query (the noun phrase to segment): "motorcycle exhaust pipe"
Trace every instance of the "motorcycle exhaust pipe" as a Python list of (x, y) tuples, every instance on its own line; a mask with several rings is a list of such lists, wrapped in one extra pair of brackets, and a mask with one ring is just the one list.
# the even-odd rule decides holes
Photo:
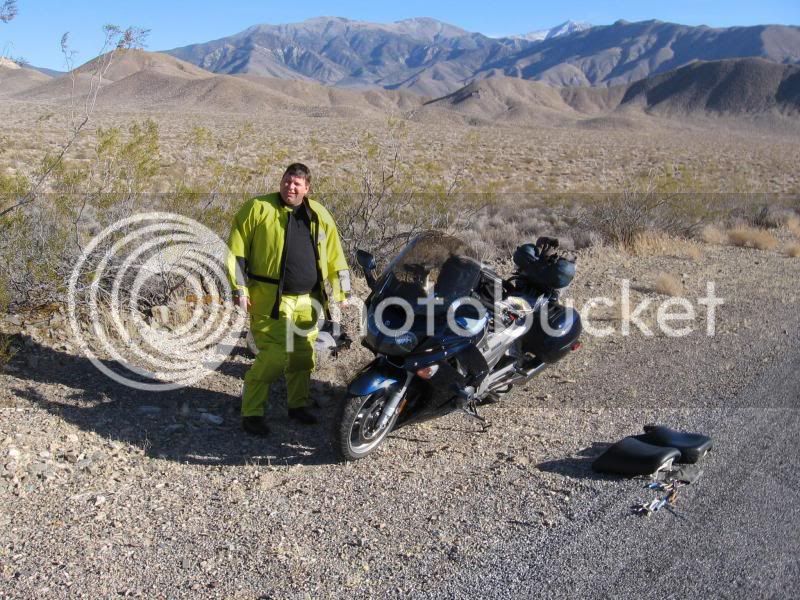
[(515, 376), (513, 376), (509, 379), (502, 382), (502, 386), (508, 385), (512, 385), (525, 382), (529, 380), (545, 369), (546, 363), (542, 362), (534, 367), (527, 369), (518, 369)]
[(493, 402), (498, 402), (501, 400), (499, 394), (495, 392), (491, 391), (490, 391), (485, 394), (485, 395), (483, 399), (485, 402), (485, 400), (489, 400)]

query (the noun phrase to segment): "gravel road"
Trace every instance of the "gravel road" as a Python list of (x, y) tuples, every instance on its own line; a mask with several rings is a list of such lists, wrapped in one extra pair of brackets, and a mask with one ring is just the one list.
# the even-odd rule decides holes
[[(237, 395), (247, 359), (238, 355), (201, 386), (161, 395), (122, 388), (97, 373), (85, 359), (40, 341), (23, 324), (19, 338), (25, 346), (0, 380), (0, 597), (235, 597), (239, 598), (396, 597), (794, 597), (798, 583), (798, 418), (800, 320), (796, 287), (800, 263), (778, 253), (708, 246), (700, 260), (671, 256), (632, 257), (599, 248), (582, 253), (572, 295), (579, 305), (592, 295), (613, 295), (623, 277), (631, 280), (633, 300), (664, 300), (651, 287), (659, 272), (673, 273), (682, 280), (688, 297), (700, 297), (712, 279), (724, 301), (713, 338), (700, 330), (681, 338), (639, 335), (586, 338), (584, 348), (482, 412), (493, 425), (485, 434), (460, 415), (397, 431), (378, 455), (348, 466), (334, 462), (328, 426), (305, 428), (288, 423), (280, 389), (269, 411), (275, 436), (265, 442), (244, 438), (238, 430)], [(716, 447), (703, 461), (704, 476), (681, 492), (676, 509), (646, 518), (630, 514), (632, 503), (654, 497), (641, 480), (599, 476), (590, 470), (591, 461), (607, 444), (638, 431), (648, 421), (713, 435)], [(332, 416), (345, 372), (365, 357), (355, 353), (322, 367), (314, 387), (321, 416)], [(611, 312), (602, 318), (607, 325), (619, 326)]]
[[(795, 407), (800, 396), (800, 353), (796, 352), (752, 382), (725, 411), (695, 415), (693, 427), (713, 433), (717, 449), (703, 461), (706, 473), (695, 485), (681, 489), (677, 511), (657, 513), (649, 518), (630, 516), (631, 499), (656, 497), (654, 493), (642, 490), (640, 482), (598, 486), (598, 494), (587, 499), (575, 520), (551, 531), (523, 530), (501, 545), (480, 569), (437, 591), (440, 596), (490, 596), (500, 598), (543, 596), (557, 598), (708, 598), (795, 597), (800, 578), (800, 477), (795, 469), (800, 459), (800, 416)], [(755, 408), (752, 403), (768, 398), (783, 408)]]

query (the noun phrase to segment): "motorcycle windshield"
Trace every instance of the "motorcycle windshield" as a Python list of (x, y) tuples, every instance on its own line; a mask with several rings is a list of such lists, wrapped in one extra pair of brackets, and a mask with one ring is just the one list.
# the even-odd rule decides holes
[(388, 298), (407, 302), (415, 313), (424, 313), (432, 301), (437, 313), (447, 309), (450, 304), (459, 298), (468, 297), (478, 284), (481, 270), (481, 265), (474, 251), (458, 238), (438, 232), (426, 232), (414, 238), (391, 262), (382, 274), (376, 287), (378, 291), (373, 299), (376, 304)]

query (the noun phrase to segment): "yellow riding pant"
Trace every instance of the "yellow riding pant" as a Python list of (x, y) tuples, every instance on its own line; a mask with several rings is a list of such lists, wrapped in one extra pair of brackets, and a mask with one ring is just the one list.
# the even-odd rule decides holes
[(242, 416), (263, 416), (268, 399), (270, 385), (285, 373), (289, 408), (299, 408), (307, 405), (309, 397), (310, 377), (315, 365), (314, 346), (318, 331), (316, 325), (318, 316), (309, 294), (297, 295), (283, 294), (281, 300), (278, 319), (273, 319), (267, 314), (251, 314), (251, 331), (259, 351), (254, 363), (245, 375), (241, 412)]

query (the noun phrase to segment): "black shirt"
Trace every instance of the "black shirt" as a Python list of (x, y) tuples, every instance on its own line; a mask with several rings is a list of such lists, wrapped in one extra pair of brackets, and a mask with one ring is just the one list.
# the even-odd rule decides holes
[(310, 218), (306, 205), (302, 204), (289, 213), (286, 234), (286, 257), (283, 290), (284, 294), (302, 294), (309, 293), (317, 287), (318, 277), (316, 260), (310, 228)]

